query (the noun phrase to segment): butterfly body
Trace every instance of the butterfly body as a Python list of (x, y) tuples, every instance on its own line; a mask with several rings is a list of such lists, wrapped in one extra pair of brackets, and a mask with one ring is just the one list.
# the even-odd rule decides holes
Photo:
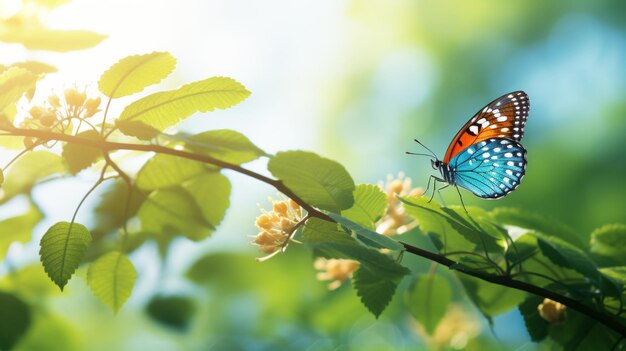
[(504, 95), (496, 99), (477, 112), (459, 131), (450, 144), (442, 161), (435, 158), (432, 162), (432, 167), (440, 172), (442, 178), (434, 177), (435, 181), (446, 183), (453, 186), (465, 188), (477, 196), (488, 199), (498, 199), (508, 194), (517, 188), (525, 174), (527, 152), (520, 143), (522, 139), (530, 105), (527, 94), (522, 91), (516, 91)]

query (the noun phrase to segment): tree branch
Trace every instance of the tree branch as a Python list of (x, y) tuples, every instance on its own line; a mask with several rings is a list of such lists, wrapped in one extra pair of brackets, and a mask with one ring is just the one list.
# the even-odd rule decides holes
[[(53, 140), (62, 141), (98, 148), (105, 152), (120, 150), (127, 150), (160, 153), (214, 165), (222, 168), (229, 169), (256, 179), (271, 186), (293, 200), (306, 210), (309, 217), (314, 217), (328, 221), (335, 222), (332, 218), (304, 201), (280, 181), (270, 178), (237, 165), (225, 162), (208, 156), (165, 147), (157, 145), (110, 142), (103, 139), (90, 139), (42, 130), (38, 130), (14, 128), (7, 131), (16, 136), (24, 136), (37, 138), (43, 141)], [(453, 270), (494, 284), (523, 291), (556, 301), (593, 319), (623, 336), (626, 336), (626, 326), (612, 316), (601, 312), (574, 299), (522, 281), (514, 279), (507, 275), (494, 275), (466, 269), (456, 266)], [(449, 268), (458, 263), (440, 254), (435, 253), (401, 242), (407, 252), (427, 259)]]

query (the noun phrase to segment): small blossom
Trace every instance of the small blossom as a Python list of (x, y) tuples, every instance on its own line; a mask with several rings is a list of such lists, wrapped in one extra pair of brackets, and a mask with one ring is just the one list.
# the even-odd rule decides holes
[(314, 263), (315, 269), (321, 271), (317, 273), (317, 279), (321, 281), (331, 281), (328, 286), (329, 290), (334, 290), (341, 286), (344, 281), (352, 277), (353, 273), (359, 268), (359, 262), (354, 260), (346, 259), (334, 259), (318, 258)]
[(558, 302), (545, 298), (542, 303), (538, 305), (538, 312), (541, 317), (545, 320), (551, 324), (561, 324), (565, 322), (566, 318), (566, 306)]
[(258, 260), (263, 260), (268, 259), (279, 252), (284, 251), (291, 238), (302, 218), (301, 207), (290, 199), (281, 201), (272, 201), (273, 209), (268, 212), (262, 209), (262, 214), (256, 218), (255, 225), (260, 231), (255, 237), (254, 244), (258, 245), (260, 250), (269, 256), (264, 257)]
[(385, 214), (376, 224), (376, 231), (384, 235), (402, 234), (414, 228), (417, 224), (415, 220), (405, 214), (405, 210), (397, 196), (418, 196), (423, 194), (423, 189), (419, 188), (412, 188), (411, 183), (411, 179), (400, 172), (395, 179), (391, 174), (387, 176), (386, 182), (379, 182), (379, 187), (386, 193), (388, 204)]
[(465, 349), (469, 341), (479, 335), (481, 330), (480, 323), (476, 316), (468, 312), (460, 304), (451, 304), (443, 317), (435, 329), (432, 335), (428, 334), (423, 326), (417, 322), (415, 323), (417, 332), (433, 349)]

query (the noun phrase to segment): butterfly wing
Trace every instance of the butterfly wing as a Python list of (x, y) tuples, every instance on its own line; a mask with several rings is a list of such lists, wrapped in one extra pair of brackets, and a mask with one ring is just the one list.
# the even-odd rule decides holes
[(449, 165), (454, 174), (454, 183), (483, 198), (496, 199), (503, 197), (517, 188), (525, 174), (526, 162), (526, 151), (521, 144), (513, 140), (502, 138), (491, 138), (465, 148), (450, 161)]
[(530, 105), (528, 97), (526, 93), (522, 91), (516, 91), (502, 96), (496, 99), (487, 105), (473, 116), (456, 135), (446, 151), (443, 161), (448, 164), (453, 157), (470, 145), (492, 138), (504, 138), (519, 141), (522, 139)]

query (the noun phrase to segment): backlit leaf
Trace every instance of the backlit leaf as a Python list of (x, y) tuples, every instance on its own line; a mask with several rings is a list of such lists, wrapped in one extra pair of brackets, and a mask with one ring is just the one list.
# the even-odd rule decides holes
[(190, 136), (185, 143), (185, 147), (197, 153), (204, 154), (229, 163), (240, 164), (251, 161), (267, 154), (251, 142), (247, 137), (240, 133), (232, 130), (224, 129), (220, 130), (211, 130)]
[(23, 68), (15, 67), (11, 67), (0, 74), (0, 112), (10, 105), (16, 102), (27, 92), (33, 89), (37, 80), (37, 76), (28, 70)]
[(204, 172), (207, 172), (207, 168), (203, 163), (174, 156), (163, 154), (157, 154), (149, 160), (138, 173), (136, 183), (137, 187), (143, 190), (151, 190), (164, 188), (178, 185), (187, 180), (199, 175)]
[(141, 140), (150, 140), (156, 137), (162, 133), (159, 130), (140, 121), (126, 120), (116, 120), (115, 124), (123, 134), (135, 137)]
[(425, 329), (429, 334), (433, 334), (439, 322), (446, 312), (448, 307), (452, 300), (452, 291), (448, 280), (438, 275), (432, 274), (427, 275), (419, 275), (414, 278), (409, 289), (407, 291), (405, 297), (405, 303), (413, 316)]
[(537, 238), (538, 246), (543, 254), (550, 259), (551, 262), (561, 267), (572, 269), (582, 274), (599, 285), (600, 277), (596, 264), (586, 255), (586, 253), (573, 245), (557, 237), (551, 237), (537, 233), (533, 233)]
[(384, 235), (377, 233), (366, 228), (339, 215), (333, 213), (329, 213), (329, 216), (347, 229), (353, 232), (360, 241), (369, 246), (376, 248), (384, 248), (398, 251), (404, 249), (404, 246), (400, 243)]
[(231, 187), (229, 180), (222, 174), (214, 172), (207, 172), (189, 180), (181, 186), (194, 198), (196, 203), (200, 208), (204, 218), (212, 227), (216, 227), (222, 220), (230, 204), (229, 199)]
[(92, 240), (91, 235), (85, 226), (78, 223), (58, 222), (48, 229), (41, 240), (40, 245), (40, 251), (41, 261), (47, 274), (62, 290), (68, 281), (80, 264)]
[[(67, 142), (63, 147), (62, 155), (69, 169), (70, 173), (75, 174), (90, 166), (102, 157), (102, 151), (97, 148), (74, 143)], [(88, 130), (78, 134), (76, 137), (91, 140), (100, 140), (102, 139), (99, 133), (93, 130)]]
[(53, 66), (49, 65), (49, 64), (37, 61), (25, 61), (21, 62), (18, 62), (11, 64), (11, 67), (17, 67), (26, 69), (31, 72), (37, 75), (41, 75), (44, 74), (57, 72), (57, 69)]
[(66, 171), (61, 158), (59, 155), (46, 151), (32, 151), (20, 157), (8, 170), (5, 181), (2, 187), (4, 191), (3, 202), (20, 193), (27, 193), (39, 181), (51, 175)]
[(36, 206), (31, 205), (29, 211), (23, 214), (10, 217), (1, 221), (0, 222), (0, 260), (3, 259), (10, 245), (15, 242), (25, 243), (31, 240), (32, 232), (34, 227), (43, 217), (42, 213), (38, 210)]
[(205, 220), (202, 211), (197, 204), (194, 198), (186, 191), (180, 188), (170, 188), (168, 189), (163, 189), (152, 192), (140, 208), (138, 212), (138, 216), (141, 221), (142, 227), (144, 231), (169, 235), (182, 235), (192, 240), (200, 240), (208, 236), (215, 228)]
[(297, 195), (310, 204), (319, 208), (337, 213), (351, 207), (354, 202), (353, 192), (355, 188), (352, 178), (342, 165), (334, 161), (319, 156), (311, 152), (299, 151), (278, 152), (275, 157), (271, 158), (268, 167), (271, 173), (279, 179)]
[(134, 285), (137, 274), (132, 262), (123, 254), (115, 251), (102, 256), (90, 265), (87, 274), (87, 282), (95, 296), (117, 313), (130, 296)]
[(490, 319), (490, 318), (506, 312), (518, 306), (528, 296), (525, 292), (507, 287), (487, 282), (480, 279), (469, 276), (465, 274), (458, 273), (457, 276), (463, 285), (468, 296), (472, 301), (485, 316)]
[(141, 91), (148, 86), (155, 84), (159, 82), (170, 74), (174, 69), (176, 64), (176, 60), (169, 52), (154, 52), (149, 54), (129, 56), (119, 61), (102, 74), (98, 83), (98, 87), (103, 94), (112, 98), (117, 98), (133, 94)]
[(372, 184), (360, 184), (356, 186), (354, 193), (354, 204), (348, 209), (342, 211), (341, 215), (346, 218), (352, 221), (362, 225), (370, 229), (374, 229), (374, 223), (383, 216), (387, 207), (388, 203), (386, 194), (377, 186)]
[(383, 279), (377, 274), (373, 272), (366, 266), (361, 266), (354, 274), (352, 279), (353, 285), (364, 306), (376, 317), (378, 318), (388, 305), (392, 298), (397, 287), (397, 283), (389, 280)]
[(214, 77), (184, 85), (178, 89), (160, 92), (149, 95), (132, 103), (125, 108), (120, 116), (121, 120), (128, 120), (141, 121), (161, 131), (178, 123), (196, 112), (204, 112), (231, 107), (239, 103), (249, 96), (250, 92), (242, 85), (233, 79), (224, 77)]

